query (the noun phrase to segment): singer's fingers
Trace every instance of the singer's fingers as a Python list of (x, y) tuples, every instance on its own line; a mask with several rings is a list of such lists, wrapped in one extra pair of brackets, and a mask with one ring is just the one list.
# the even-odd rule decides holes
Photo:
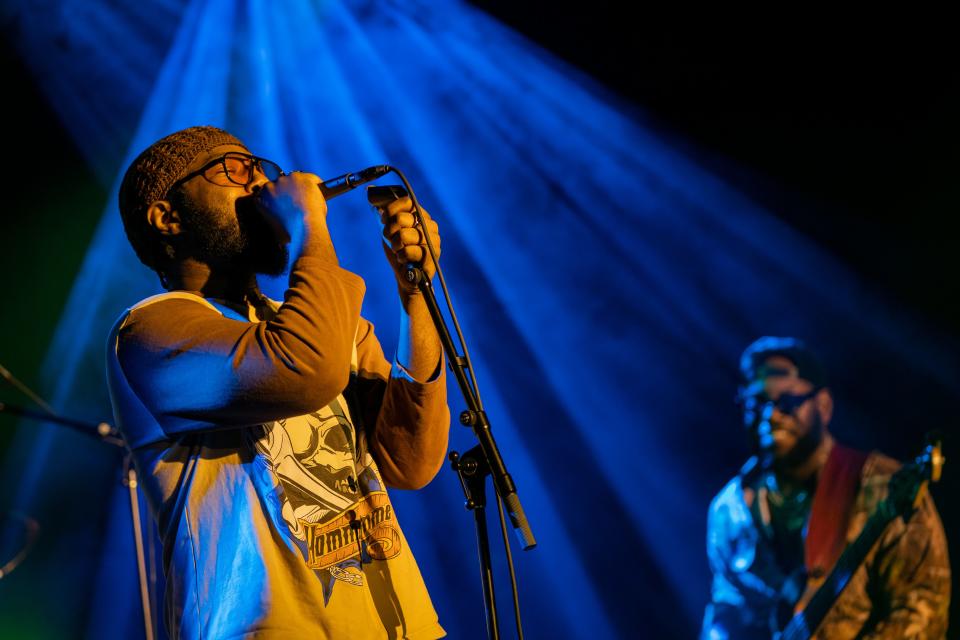
[[(401, 228), (390, 234), (384, 234), (385, 239), (393, 250), (396, 251), (405, 246), (426, 246), (426, 234), (418, 227), (412, 228)], [(430, 235), (430, 239), (435, 251), (438, 251), (441, 243), (441, 237), (435, 228)]]
[[(426, 249), (427, 246), (425, 236), (419, 228), (404, 229), (389, 237), (385, 237), (385, 241), (393, 252), (398, 253), (407, 248), (419, 247)], [(434, 233), (430, 235), (430, 240), (434, 250), (438, 256), (441, 250), (441, 238), (438, 234)]]
[[(388, 207), (378, 207), (377, 210), (379, 214), (381, 223), (385, 224), (392, 219), (399, 215), (406, 214), (413, 217), (413, 210), (412, 206), (404, 208), (398, 208), (396, 207), (392, 208)], [(390, 205), (393, 205), (399, 201), (395, 201)]]
[(278, 177), (275, 181), (263, 183), (257, 191), (252, 201), (259, 211), (269, 219), (278, 222), (286, 229), (300, 222), (304, 216), (326, 216), (327, 210), (325, 201), (317, 186), (321, 181), (316, 175), (304, 172), (295, 172)]
[(388, 211), (384, 209), (379, 209), (381, 224), (388, 224), (393, 221), (402, 221), (405, 226), (412, 226), (416, 223), (417, 219), (412, 209), (405, 209), (394, 211)]
[(396, 252), (407, 246), (420, 246), (424, 241), (421, 233), (418, 228), (404, 228), (397, 231), (397, 232), (385, 237), (390, 244), (391, 248)]
[(416, 224), (416, 220), (412, 213), (401, 213), (392, 216), (388, 216), (381, 221), (384, 226), (384, 235), (391, 235), (403, 228), (413, 228)]
[(409, 263), (420, 264), (426, 254), (426, 253), (423, 247), (419, 245), (408, 245), (395, 252), (396, 260), (399, 265), (404, 265)]
[[(440, 255), (441, 239), (438, 224), (431, 220), (426, 223), (427, 225), (430, 242), (437, 257)], [(420, 246), (426, 247), (425, 235), (422, 230), (418, 228), (420, 231)]]
[[(414, 209), (411, 198), (407, 197), (391, 202), (385, 207), (378, 207), (377, 209), (382, 224), (386, 224), (390, 219), (399, 215), (408, 214), (413, 216)], [(423, 219), (426, 221), (433, 219), (426, 210), (421, 208), (420, 213)]]
[(413, 208), (411, 197), (407, 196), (390, 202), (383, 208), (382, 212), (388, 215), (404, 212), (410, 212)]
[[(412, 245), (403, 247), (400, 251), (395, 252), (398, 264), (403, 265), (409, 263), (420, 264), (431, 278), (436, 269), (433, 260), (429, 260), (429, 253), (424, 245)], [(437, 258), (439, 258), (439, 247), (435, 247)]]
[[(383, 236), (388, 243), (395, 248), (401, 245), (410, 245), (415, 244), (424, 245), (426, 242), (425, 235), (422, 229), (419, 225), (415, 227), (408, 227), (396, 225), (390, 225), (383, 230)], [(438, 229), (435, 224), (430, 231), (430, 239), (434, 245), (438, 245), (440, 238)]]
[[(394, 251), (398, 255), (403, 255), (407, 258), (402, 262), (420, 262), (430, 255), (426, 244), (421, 233), (420, 242), (416, 244), (406, 244)], [(441, 246), (440, 237), (433, 235), (431, 241), (436, 258), (439, 258), (441, 253)]]
[(440, 246), (441, 242), (438, 224), (432, 220), (427, 212), (421, 209), (418, 216), (414, 213), (411, 198), (405, 197), (394, 201), (378, 209), (383, 227), (384, 246), (399, 276), (405, 264), (419, 264), (429, 278), (432, 278), (437, 269), (435, 261), (431, 259), (427, 250), (427, 239), (428, 235), (436, 258), (440, 257)]
[[(396, 233), (401, 229), (405, 228), (420, 227), (412, 213), (401, 213), (394, 216), (387, 217), (383, 223), (384, 224), (383, 235), (388, 237)], [(433, 234), (439, 233), (439, 226), (434, 220), (426, 219), (426, 228)]]

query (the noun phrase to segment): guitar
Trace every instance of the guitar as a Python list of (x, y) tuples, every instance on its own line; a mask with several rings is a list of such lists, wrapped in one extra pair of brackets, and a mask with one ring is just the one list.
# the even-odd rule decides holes
[(804, 609), (792, 617), (782, 631), (773, 633), (774, 640), (808, 640), (821, 623), (837, 600), (852, 576), (862, 563), (870, 550), (893, 520), (901, 516), (905, 522), (920, 503), (929, 482), (939, 482), (944, 460), (939, 440), (930, 440), (924, 452), (911, 463), (906, 464), (890, 478), (888, 496), (878, 506), (855, 541), (847, 546), (824, 582), (813, 595)]

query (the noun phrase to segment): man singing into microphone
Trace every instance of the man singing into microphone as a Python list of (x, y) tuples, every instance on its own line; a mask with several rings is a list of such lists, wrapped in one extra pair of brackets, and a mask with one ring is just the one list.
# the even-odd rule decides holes
[[(398, 353), (392, 366), (385, 358), (371, 324), (359, 315), (365, 286), (360, 277), (340, 268), (326, 223), (327, 207), (315, 175), (296, 172), (286, 175), (274, 163), (252, 155), (239, 139), (220, 129), (203, 126), (175, 132), (150, 146), (129, 167), (120, 188), (119, 205), (126, 233), (139, 259), (157, 273), (168, 292), (139, 302), (122, 314), (107, 342), (108, 381), (116, 420), (131, 450), (163, 542), (166, 623), (173, 638), (438, 638), (444, 634), (385, 488), (419, 489), (433, 478), (445, 458), (449, 420), (441, 347), (423, 298), (402, 276), (405, 264), (420, 263), (429, 277), (437, 268), (425, 252), (425, 232), (439, 248), (438, 226), (423, 213), (428, 229), (416, 225), (409, 198), (398, 199), (381, 210), (385, 255), (395, 270), (402, 312)], [(289, 269), (289, 282), (281, 304), (259, 293), (256, 273), (278, 275)]]
[[(702, 630), (701, 640), (750, 640), (770, 637), (798, 609), (802, 609), (830, 572), (846, 545), (856, 539), (888, 490), (889, 480), (900, 464), (878, 453), (862, 453), (837, 443), (828, 430), (834, 405), (822, 366), (813, 352), (797, 339), (763, 337), (748, 346), (741, 358), (742, 385), (740, 392), (744, 422), (758, 451), (713, 500), (708, 513), (707, 552), (714, 578)], [(859, 567), (855, 567), (846, 588), (834, 602), (827, 601), (828, 612), (812, 637), (828, 639), (942, 639), (946, 633), (950, 588), (950, 574), (944, 530), (932, 500), (927, 493), (906, 522), (898, 518), (889, 524)]]

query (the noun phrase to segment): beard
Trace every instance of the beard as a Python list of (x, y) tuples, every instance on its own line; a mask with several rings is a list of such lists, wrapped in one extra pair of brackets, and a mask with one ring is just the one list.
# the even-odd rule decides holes
[(813, 422), (809, 430), (797, 439), (793, 447), (788, 451), (783, 456), (776, 460), (775, 464), (783, 468), (794, 468), (798, 467), (808, 460), (816, 451), (824, 439), (824, 426), (819, 414), (815, 412), (813, 418)]
[(256, 208), (251, 197), (237, 198), (235, 212), (228, 209), (216, 210), (203, 208), (186, 198), (179, 190), (171, 196), (171, 203), (181, 216), (181, 222), (190, 243), (190, 256), (214, 268), (230, 270), (243, 270), (270, 276), (279, 276), (286, 270), (289, 257), (288, 249), (278, 238), (275, 232)]

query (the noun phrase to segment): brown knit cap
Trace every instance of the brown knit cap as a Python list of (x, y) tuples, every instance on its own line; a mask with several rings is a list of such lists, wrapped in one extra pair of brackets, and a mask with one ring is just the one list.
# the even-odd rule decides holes
[(220, 145), (233, 144), (246, 147), (239, 139), (224, 130), (211, 126), (195, 126), (171, 134), (157, 141), (145, 150), (132, 162), (123, 179), (119, 192), (119, 208), (125, 223), (145, 213), (150, 204), (165, 197), (172, 184), (182, 176), (190, 163), (202, 153)]

